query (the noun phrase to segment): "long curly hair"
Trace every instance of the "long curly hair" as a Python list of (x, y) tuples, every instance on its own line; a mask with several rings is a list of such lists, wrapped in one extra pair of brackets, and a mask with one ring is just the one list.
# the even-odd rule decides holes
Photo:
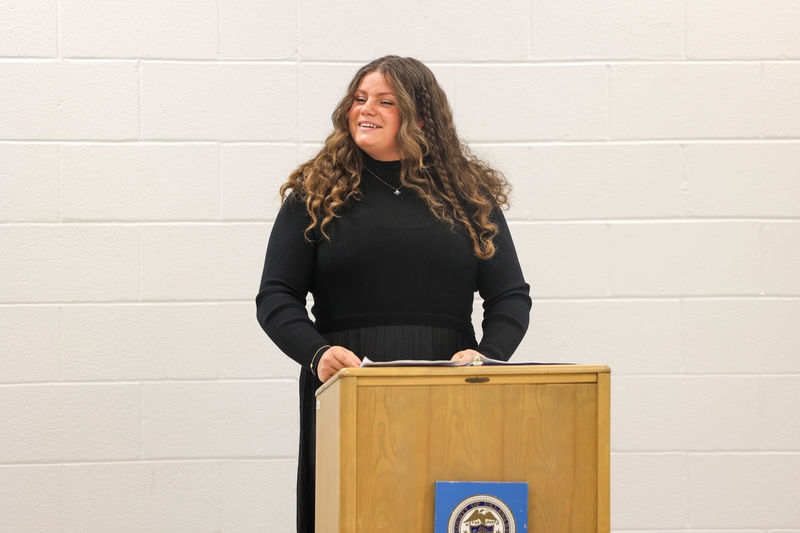
[(280, 189), (282, 201), (286, 200), (289, 191), (304, 203), (312, 221), (305, 231), (306, 239), (311, 240), (311, 233), (316, 227), (327, 240), (331, 239), (325, 230), (327, 225), (342, 214), (343, 207), (361, 198), (359, 187), (365, 159), (349, 132), (349, 113), (355, 93), (365, 75), (376, 71), (382, 73), (387, 83), (394, 89), (400, 117), (400, 127), (395, 139), (396, 149), (401, 159), (401, 183), (422, 198), (436, 217), (454, 228), (458, 222), (471, 240), (474, 254), (481, 259), (490, 259), (495, 253), (494, 237), (498, 234), (498, 225), (489, 219), (495, 207), (508, 205), (509, 183), (501, 173), (471, 153), (468, 147), (458, 139), (447, 98), (430, 69), (418, 60), (390, 55), (372, 61), (359, 69), (332, 115), (334, 129), (317, 155), (294, 170)]

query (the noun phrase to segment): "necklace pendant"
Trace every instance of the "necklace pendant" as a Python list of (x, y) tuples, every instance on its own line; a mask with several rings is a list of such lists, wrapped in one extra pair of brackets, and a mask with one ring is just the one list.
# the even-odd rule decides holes
[(401, 193), (402, 192), (398, 189), (395, 189), (394, 194), (395, 195), (400, 195)]

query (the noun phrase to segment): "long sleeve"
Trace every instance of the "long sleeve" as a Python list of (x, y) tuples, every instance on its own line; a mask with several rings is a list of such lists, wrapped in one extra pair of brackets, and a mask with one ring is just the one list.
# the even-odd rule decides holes
[(492, 219), (498, 226), (499, 232), (495, 239), (496, 253), (491, 259), (480, 261), (478, 275), (478, 289), (483, 301), (484, 314), (482, 323), (483, 335), (477, 350), (492, 358), (508, 360), (521, 341), (528, 327), (531, 304), (530, 287), (524, 280), (510, 232), (502, 212), (498, 207), (493, 214)]
[(304, 237), (304, 231), (310, 220), (303, 203), (290, 196), (283, 204), (276, 218), (269, 240), (258, 294), (256, 300), (258, 322), (266, 333), (284, 353), (308, 369), (317, 350), (327, 344), (310, 319), (305, 306), (306, 298), (312, 283), (316, 251), (316, 244), (308, 242)]

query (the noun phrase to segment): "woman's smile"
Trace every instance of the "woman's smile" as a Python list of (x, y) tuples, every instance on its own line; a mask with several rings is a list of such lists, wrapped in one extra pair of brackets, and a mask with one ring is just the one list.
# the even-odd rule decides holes
[(400, 126), (400, 116), (394, 91), (381, 72), (375, 71), (364, 76), (355, 92), (348, 117), (351, 135), (357, 145), (374, 159), (387, 161), (400, 159), (395, 146), (396, 136)]

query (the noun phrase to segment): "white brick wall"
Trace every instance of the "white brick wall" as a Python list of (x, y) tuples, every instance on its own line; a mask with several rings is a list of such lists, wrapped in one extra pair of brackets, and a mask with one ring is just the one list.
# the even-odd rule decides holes
[(612, 528), (620, 533), (650, 530), (665, 533), (799, 533), (800, 470), (800, 139), (800, 3), (793, 0), (505, 0), (490, 3), (384, 2), (377, 3), (233, 0), (106, 2), (98, 0), (0, 1), (0, 472), (0, 531), (226, 531), (293, 530), (297, 418), (296, 364), (271, 345), (256, 324), (253, 302), (279, 186), (293, 167), (313, 154), (330, 129), (330, 113), (358, 66), (386, 52), (415, 56), (430, 64), (449, 96), (461, 136), (509, 177), (515, 187), (508, 218), (534, 298), (531, 328), (515, 358), (610, 364), (612, 372)]

